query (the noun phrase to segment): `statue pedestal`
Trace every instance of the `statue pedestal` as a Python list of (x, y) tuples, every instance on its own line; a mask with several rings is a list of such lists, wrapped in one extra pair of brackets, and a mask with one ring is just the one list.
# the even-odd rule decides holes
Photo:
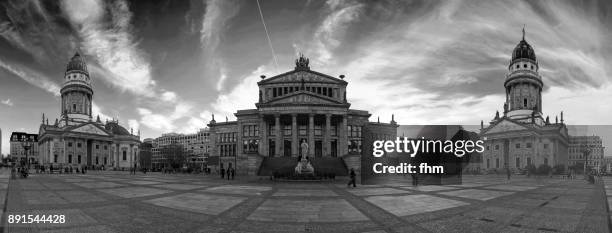
[(314, 169), (313, 167), (307, 159), (303, 158), (302, 158), (300, 162), (299, 161), (297, 165), (295, 168), (295, 172), (298, 174), (303, 175), (310, 174), (314, 175)]

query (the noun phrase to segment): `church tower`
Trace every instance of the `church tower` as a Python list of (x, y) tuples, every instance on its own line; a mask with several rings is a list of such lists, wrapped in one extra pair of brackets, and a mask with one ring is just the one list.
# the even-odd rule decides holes
[(525, 31), (523, 27), (523, 38), (514, 49), (504, 84), (506, 92), (506, 101), (504, 105), (504, 116), (508, 117), (517, 121), (526, 122), (542, 123), (542, 92), (543, 86), (542, 77), (538, 74), (539, 67), (534, 50), (525, 39)]
[(92, 120), (92, 107), (93, 89), (92, 89), (90, 76), (88, 72), (86, 63), (83, 57), (77, 52), (75, 54), (68, 63), (64, 78), (64, 83), (61, 90), (61, 116), (65, 124), (88, 122)]

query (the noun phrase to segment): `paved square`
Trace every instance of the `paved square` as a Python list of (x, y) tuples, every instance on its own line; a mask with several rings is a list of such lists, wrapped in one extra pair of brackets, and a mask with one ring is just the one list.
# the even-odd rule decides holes
[(465, 190), (460, 190), (444, 192), (440, 192), (439, 194), (447, 195), (450, 196), (463, 197), (463, 198), (479, 200), (484, 201), (512, 194), (515, 192), (495, 191), (489, 190), (467, 189), (463, 189)]
[(313, 200), (288, 200), (282, 199), (280, 200), (268, 200), (258, 207), (247, 219), (257, 221), (290, 222), (334, 222), (357, 221), (364, 221), (369, 219), (345, 200), (341, 199)]
[(355, 189), (349, 189), (348, 191), (353, 194), (359, 196), (384, 195), (393, 194), (407, 194), (411, 192), (409, 191), (400, 189), (390, 188), (363, 188), (359, 187)]
[(469, 203), (422, 194), (419, 195), (391, 196), (374, 196), (365, 198), (365, 200), (397, 216), (404, 216), (440, 210), (466, 205)]
[(323, 197), (334, 196), (338, 196), (338, 194), (337, 194), (331, 190), (323, 189), (279, 189), (278, 191), (273, 194), (273, 196), (280, 196), (291, 197), (295, 196), (314, 197)]
[(482, 188), (499, 190), (510, 191), (524, 191), (531, 190), (537, 188), (537, 187), (528, 186), (510, 185), (493, 185), (495, 186), (490, 186), (484, 187)]
[(402, 186), (399, 188), (414, 190), (425, 192), (432, 192), (446, 190), (450, 190), (457, 189), (457, 187), (448, 186), (432, 185), (428, 185), (426, 186), (415, 186), (417, 187), (411, 186)]
[(127, 188), (105, 189), (98, 190), (100, 191), (109, 194), (114, 195), (125, 198), (143, 197), (146, 196), (157, 195), (167, 193), (172, 191), (167, 190), (151, 188), (141, 187), (127, 187)]
[(81, 186), (81, 187), (94, 189), (101, 188), (112, 188), (125, 186), (125, 185), (117, 183), (111, 182), (89, 182), (85, 183), (74, 183), (74, 185)]
[(214, 187), (203, 190), (207, 192), (219, 193), (228, 194), (249, 195), (262, 195), (262, 193), (271, 190), (271, 188), (270, 187), (262, 186), (254, 186), (234, 185), (223, 185), (225, 186)]
[(153, 187), (168, 189), (179, 190), (190, 190), (194, 189), (203, 188), (207, 186), (199, 185), (181, 184), (159, 184), (157, 185), (153, 185)]
[(200, 213), (212, 215), (217, 215), (246, 200), (246, 198), (219, 195), (186, 193), (178, 195), (154, 199), (145, 201), (145, 202), (160, 206)]

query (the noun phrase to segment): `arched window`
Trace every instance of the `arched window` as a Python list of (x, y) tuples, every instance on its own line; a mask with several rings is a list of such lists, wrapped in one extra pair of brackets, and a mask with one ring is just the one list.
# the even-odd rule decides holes
[(76, 104), (73, 104), (73, 112), (76, 112)]
[(127, 155), (125, 149), (123, 152), (123, 156), (122, 156), (124, 161), (127, 160)]
[(524, 64), (524, 68), (527, 68), (527, 64)]
[(527, 108), (527, 99), (525, 98), (523, 103), (525, 108)]

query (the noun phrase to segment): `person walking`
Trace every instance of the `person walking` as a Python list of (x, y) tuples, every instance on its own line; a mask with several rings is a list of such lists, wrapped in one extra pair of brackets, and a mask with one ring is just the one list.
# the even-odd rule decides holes
[(227, 169), (227, 180), (230, 180), (231, 171), (234, 169), (230, 167)]
[(506, 168), (507, 178), (507, 180), (510, 180), (511, 174), (511, 173), (509, 168)]
[(234, 180), (235, 176), (235, 169), (232, 168), (231, 173), (231, 179)]
[(354, 169), (355, 168), (351, 168), (350, 173), (350, 180), (348, 184), (347, 185), (349, 188), (351, 185), (351, 183), (353, 187), (356, 187), (356, 175)]

